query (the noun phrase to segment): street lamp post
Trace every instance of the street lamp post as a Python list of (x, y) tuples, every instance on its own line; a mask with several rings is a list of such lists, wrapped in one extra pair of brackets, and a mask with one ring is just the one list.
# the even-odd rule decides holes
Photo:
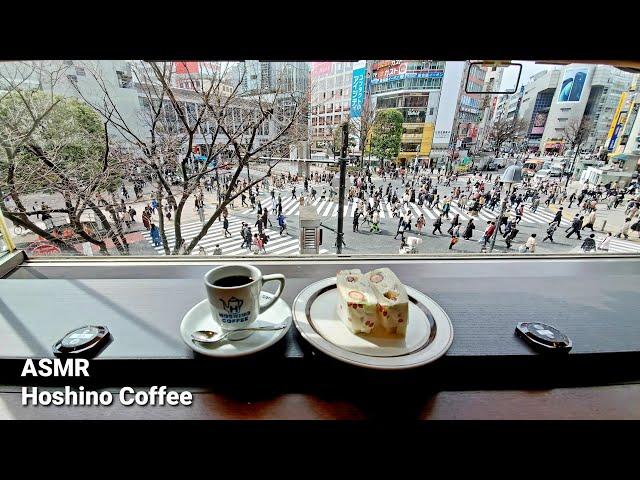
[(501, 181), (503, 184), (508, 186), (506, 194), (502, 201), (500, 213), (497, 224), (494, 231), (489, 253), (493, 251), (498, 231), (505, 213), (508, 199), (513, 185), (522, 181), (522, 167), (514, 164), (509, 166), (501, 176)]
[(338, 212), (337, 233), (336, 244), (337, 254), (341, 254), (344, 243), (343, 237), (344, 233), (343, 229), (344, 209), (345, 183), (346, 179), (347, 152), (348, 142), (348, 123), (344, 123), (342, 126), (342, 144), (339, 169), (339, 188), (338, 197), (339, 201), (338, 206)]

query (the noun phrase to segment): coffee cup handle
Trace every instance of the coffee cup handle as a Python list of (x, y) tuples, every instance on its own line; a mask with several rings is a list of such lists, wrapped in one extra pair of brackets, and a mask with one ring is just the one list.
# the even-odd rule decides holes
[(273, 298), (269, 300), (266, 304), (260, 305), (259, 309), (259, 313), (261, 314), (272, 306), (280, 297), (284, 288), (285, 284), (285, 279), (284, 275), (280, 274), (273, 274), (269, 275), (264, 275), (262, 278), (262, 287), (266, 283), (270, 281), (278, 281), (280, 284)]

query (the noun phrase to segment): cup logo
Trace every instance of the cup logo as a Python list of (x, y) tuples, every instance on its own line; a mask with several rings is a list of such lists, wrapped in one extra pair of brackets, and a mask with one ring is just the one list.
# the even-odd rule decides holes
[(230, 313), (238, 313), (243, 305), (244, 301), (235, 297), (231, 297), (226, 303), (224, 299), (218, 299), (223, 305), (224, 310)]
[(221, 302), (226, 313), (218, 312), (221, 322), (227, 324), (232, 324), (248, 322), (250, 320), (251, 310), (245, 312), (241, 312), (241, 309), (244, 303), (244, 300), (232, 297), (226, 301), (221, 298), (217, 299)]

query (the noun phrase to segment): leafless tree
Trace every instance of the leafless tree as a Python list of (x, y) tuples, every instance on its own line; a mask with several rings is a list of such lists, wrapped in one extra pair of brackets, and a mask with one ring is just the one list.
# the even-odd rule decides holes
[[(110, 238), (121, 253), (127, 253), (126, 241), (105, 217), (104, 212), (92, 201), (94, 192), (107, 189), (119, 169), (117, 162), (110, 154), (106, 123), (94, 122), (91, 131), (79, 119), (83, 116), (71, 114), (81, 106), (70, 104), (61, 96), (54, 94), (54, 88), (64, 76), (67, 68), (64, 64), (45, 64), (38, 62), (20, 62), (4, 65), (0, 72), (0, 195), (10, 197), (11, 202), (0, 202), (3, 214), (12, 222), (31, 231), (65, 251), (74, 252), (73, 243), (81, 239), (98, 246), (102, 253), (108, 254), (105, 238)], [(65, 216), (66, 230), (72, 232), (67, 237), (54, 228), (42, 227), (35, 219), (44, 214), (56, 214)], [(83, 222), (81, 216), (90, 210), (100, 221), (106, 231), (100, 232)], [(48, 201), (61, 206), (52, 208), (33, 205), (30, 210), (25, 204), (33, 201), (33, 197), (44, 193)]]
[(495, 151), (495, 155), (499, 156), (502, 145), (515, 139), (520, 132), (525, 128), (524, 122), (520, 119), (516, 118), (512, 119), (504, 118), (498, 118), (493, 124), (489, 133), (488, 138), (492, 141)]
[[(133, 84), (143, 99), (144, 132), (140, 132), (125, 116), (105, 81), (99, 68), (86, 68), (100, 88), (100, 102), (91, 99), (87, 92), (77, 91), (132, 148), (130, 162), (152, 176), (154, 187), (153, 193), (159, 204), (159, 226), (164, 252), (168, 254), (189, 254), (233, 200), (260, 183), (270, 175), (277, 161), (265, 163), (266, 170), (251, 178), (249, 166), (267, 151), (272, 155), (288, 151), (288, 145), (298, 140), (300, 119), (304, 112), (304, 97), (284, 89), (280, 82), (274, 90), (245, 93), (241, 89), (244, 73), (231, 81), (228, 70), (214, 74), (201, 70), (182, 75), (179, 85), (176, 81), (176, 71), (174, 62), (144, 61), (132, 67)], [(213, 177), (215, 181), (220, 201), (194, 237), (187, 244), (182, 233), (182, 219), (187, 201), (200, 193), (203, 180)], [(163, 214), (164, 204), (175, 209), (173, 227), (176, 236), (173, 245), (169, 245)], [(233, 167), (230, 180), (225, 185), (220, 182), (218, 173), (223, 155), (230, 155)], [(197, 145), (205, 145), (203, 161), (194, 161), (193, 149)], [(240, 179), (243, 172), (247, 173), (247, 179)]]
[(592, 127), (592, 121), (588, 120), (574, 119), (568, 123), (563, 132), (563, 138), (566, 144), (570, 145), (572, 150), (578, 150), (581, 144), (587, 139)]
[(358, 136), (361, 153), (361, 159), (360, 166), (363, 167), (365, 152), (369, 152), (370, 156), (370, 145), (371, 135), (375, 119), (375, 110), (369, 96), (366, 96), (361, 109), (360, 117), (356, 118), (350, 120), (350, 131), (352, 131)]

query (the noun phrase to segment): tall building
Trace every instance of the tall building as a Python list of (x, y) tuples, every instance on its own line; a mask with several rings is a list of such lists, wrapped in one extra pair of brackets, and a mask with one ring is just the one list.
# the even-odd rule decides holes
[(349, 119), (353, 62), (314, 62), (311, 67), (310, 84), (310, 105), (311, 109), (310, 122), (311, 151), (325, 151), (333, 139), (334, 129)]
[(584, 114), (584, 120), (589, 121), (591, 128), (587, 140), (582, 148), (593, 151), (607, 149), (606, 140), (618, 106), (624, 93), (628, 91), (631, 86), (633, 75), (608, 65), (597, 65), (594, 70), (588, 102)]
[(559, 75), (558, 84), (551, 105), (543, 134), (540, 141), (540, 148), (547, 152), (561, 152), (571, 147), (566, 138), (567, 126), (578, 123), (588, 122), (589, 130), (587, 139), (581, 146), (582, 150), (597, 152), (603, 148), (616, 109), (623, 92), (629, 89), (632, 78), (632, 74), (624, 72), (614, 67), (607, 65), (570, 64), (562, 68)]
[[(478, 128), (478, 137), (476, 141), (476, 146), (474, 150), (476, 153), (486, 148), (486, 141), (492, 125), (492, 120), (494, 116), (496, 107), (500, 94), (483, 94), (481, 101), (481, 109), (482, 107), (480, 122)], [(483, 92), (500, 91), (504, 70), (503, 68), (489, 67), (486, 71), (483, 89)]]
[(391, 108), (399, 110), (403, 117), (403, 130), (400, 153), (397, 157), (402, 164), (408, 159), (412, 159), (428, 156), (431, 152), (441, 88), (445, 74), (445, 62), (434, 60), (372, 60), (371, 70), (370, 91), (373, 106), (377, 111)]
[(483, 91), (485, 81), (486, 71), (483, 66), (466, 61), (465, 64), (465, 71), (460, 89), (456, 120), (456, 130), (454, 133), (457, 146), (461, 149), (466, 150), (475, 145), (478, 135), (478, 130), (483, 107), (483, 94), (467, 93), (467, 90), (471, 92), (479, 92)]
[(539, 72), (532, 76), (529, 81), (524, 87), (518, 114), (518, 118), (522, 121), (525, 126), (523, 132), (528, 150), (533, 152), (540, 150), (540, 142), (545, 127), (560, 74), (560, 69), (552, 69)]
[(306, 62), (268, 62), (253, 60), (246, 60), (238, 63), (235, 67), (235, 80), (240, 82), (240, 91), (247, 94), (260, 93), (273, 93), (277, 92), (288, 93), (293, 93), (301, 97), (307, 94), (309, 75), (309, 64)]

